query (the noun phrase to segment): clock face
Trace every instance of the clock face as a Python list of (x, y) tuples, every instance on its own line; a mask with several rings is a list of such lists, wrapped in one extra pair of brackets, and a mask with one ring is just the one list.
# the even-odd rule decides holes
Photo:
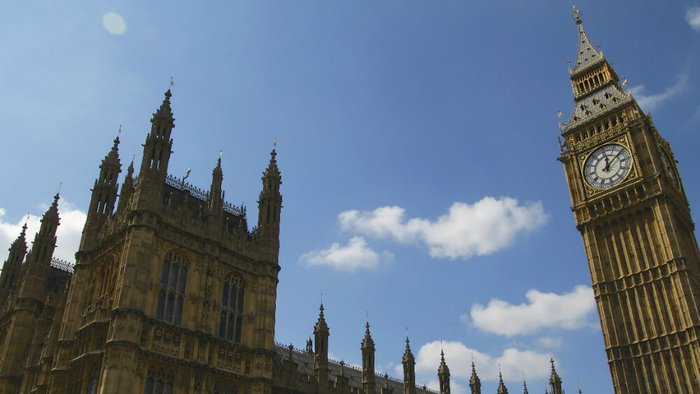
[(584, 176), (587, 182), (593, 187), (599, 189), (606, 189), (614, 186), (622, 182), (630, 172), (631, 166), (631, 156), (629, 151), (621, 145), (617, 144), (608, 144), (597, 149), (587, 158), (584, 167)]
[(660, 158), (661, 156), (661, 163), (667, 176), (671, 179), (671, 181), (676, 188), (680, 190), (680, 183), (674, 167), (672, 159), (663, 147), (659, 145), (659, 149), (661, 153)]

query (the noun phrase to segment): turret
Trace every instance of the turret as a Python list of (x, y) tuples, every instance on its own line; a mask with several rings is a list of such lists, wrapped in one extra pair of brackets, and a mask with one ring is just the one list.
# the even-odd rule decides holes
[(310, 354), (312, 354), (314, 353), (313, 346), (313, 341), (311, 337), (309, 337), (306, 343), (306, 352)]
[(41, 220), (40, 231), (36, 234), (32, 244), (32, 248), (27, 257), (24, 269), (22, 273), (20, 289), (18, 295), (21, 298), (32, 298), (41, 302), (44, 302), (44, 293), (47, 273), (56, 244), (56, 233), (60, 220), (58, 212), (58, 206), (59, 194), (55, 194), (53, 203), (44, 214)]
[(160, 107), (153, 115), (151, 121), (152, 127), (143, 146), (144, 150), (140, 172), (140, 177), (147, 176), (153, 176), (160, 180), (164, 179), (167, 174), (167, 170), (172, 146), (171, 132), (175, 125), (170, 100), (172, 95), (169, 88), (165, 93), (165, 97)]
[(441, 361), (438, 370), (438, 374), (440, 389), (440, 394), (450, 394), (450, 374), (449, 369), (445, 361), (444, 355), (444, 351), (441, 349)]
[(409, 338), (406, 336), (406, 346), (404, 354), (402, 360), (404, 375), (404, 394), (416, 394), (415, 373), (415, 359), (411, 351)]
[(217, 159), (217, 163), (212, 173), (212, 179), (209, 193), (208, 208), (209, 214), (220, 215), (223, 209), (224, 193), (222, 190), (223, 174), (221, 163), (221, 156)]
[(276, 150), (272, 149), (271, 156), (268, 166), (264, 172), (262, 178), (262, 189), (258, 201), (259, 207), (258, 228), (262, 231), (263, 237), (270, 241), (278, 243), (279, 231), (280, 215), (282, 204), (282, 197), (280, 192), (281, 176), (276, 160)]
[(119, 199), (117, 210), (119, 212), (124, 212), (127, 208), (133, 194), (134, 189), (133, 176), (134, 168), (132, 159), (127, 169), (127, 173), (123, 182), (121, 193)]
[(369, 322), (366, 322), (365, 336), (361, 344), (362, 356), (363, 386), (364, 394), (375, 394), (375, 345), (371, 336)]
[(118, 151), (119, 139), (118, 135), (114, 140), (112, 149), (106, 155), (99, 167), (100, 171), (92, 189), (91, 199), (87, 214), (86, 223), (84, 227), (80, 246), (80, 250), (92, 249), (98, 234), (108, 217), (112, 215), (117, 198), (118, 186), (118, 177), (121, 170), (121, 165)]
[(550, 389), (551, 394), (563, 394), (562, 385), (562, 381), (557, 372), (556, 371), (555, 364), (553, 358), (550, 359), (551, 367), (551, 372), (549, 381)]
[(314, 370), (319, 394), (325, 394), (328, 390), (328, 350), (329, 328), (325, 321), (323, 304), (321, 303), (319, 317), (314, 329), (314, 342), (315, 346), (314, 351)]
[(480, 379), (478, 376), (476, 371), (474, 362), (472, 360), (471, 367), (471, 374), (469, 382), (470, 390), (471, 390), (471, 394), (481, 394), (481, 386)]
[(137, 184), (135, 185), (132, 209), (156, 212), (160, 212), (163, 199), (163, 193), (172, 145), (171, 133), (175, 125), (170, 100), (172, 93), (168, 90), (162, 103), (151, 119), (152, 126), (143, 146), (143, 156)]
[(0, 307), (4, 304), (15, 286), (19, 275), (22, 263), (27, 252), (26, 235), (27, 224), (25, 223), (20, 234), (17, 238), (11, 245), (9, 249), (9, 254), (7, 259), (4, 263), (2, 271), (0, 275)]
[(508, 392), (507, 388), (504, 383), (502, 375), (502, 374), (499, 370), (499, 382), (497, 390), (497, 394), (508, 394)]

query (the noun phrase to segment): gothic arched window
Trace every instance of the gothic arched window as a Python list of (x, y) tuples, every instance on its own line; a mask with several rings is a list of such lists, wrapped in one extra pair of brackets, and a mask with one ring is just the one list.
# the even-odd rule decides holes
[(97, 369), (94, 369), (91, 373), (89, 378), (87, 387), (86, 394), (96, 394), (97, 385), (98, 371)]
[(235, 386), (224, 384), (217, 383), (214, 388), (214, 394), (236, 394), (237, 391)]
[(240, 278), (234, 277), (229, 277), (224, 283), (222, 292), (219, 331), (219, 337), (239, 344), (241, 340), (241, 332), (243, 321), (244, 289)]
[(181, 322), (185, 288), (187, 277), (187, 266), (183, 258), (177, 254), (169, 253), (163, 262), (160, 285), (155, 317), (160, 320), (179, 325)]
[(149, 368), (144, 391), (145, 394), (173, 394), (174, 385), (173, 383), (174, 377), (172, 373), (165, 374), (162, 369), (157, 371)]

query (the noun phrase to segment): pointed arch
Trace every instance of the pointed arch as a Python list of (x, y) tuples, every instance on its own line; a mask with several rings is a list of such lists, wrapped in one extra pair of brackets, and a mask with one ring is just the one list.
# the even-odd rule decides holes
[(175, 252), (171, 252), (166, 255), (162, 265), (159, 292), (156, 306), (155, 317), (156, 319), (177, 325), (181, 324), (188, 269), (187, 259), (182, 254)]
[(219, 332), (219, 337), (228, 341), (239, 343), (241, 342), (243, 321), (243, 315), (245, 296), (245, 286), (243, 281), (239, 276), (233, 275), (229, 275), (224, 282), (222, 288), (220, 307)]

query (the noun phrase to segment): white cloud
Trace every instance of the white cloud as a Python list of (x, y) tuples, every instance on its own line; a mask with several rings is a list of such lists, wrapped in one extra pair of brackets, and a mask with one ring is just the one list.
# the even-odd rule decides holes
[(651, 111), (658, 107), (666, 101), (684, 91), (688, 87), (688, 73), (684, 72), (677, 76), (676, 82), (673, 86), (666, 88), (663, 93), (646, 95), (645, 92), (645, 85), (638, 85), (630, 88), (630, 92), (635, 98), (638, 104), (646, 111)]
[(405, 209), (397, 206), (381, 207), (369, 212), (353, 210), (341, 212), (338, 217), (341, 228), (376, 238), (389, 238), (401, 243), (424, 242), (428, 248), (432, 257), (455, 259), (467, 259), (475, 255), (487, 255), (509, 246), (520, 232), (533, 230), (543, 225), (548, 219), (540, 202), (519, 205), (516, 199), (506, 197), (498, 199), (491, 197), (485, 197), (473, 204), (458, 202), (453, 203), (448, 212), (434, 220), (419, 218), (405, 219)]
[[(526, 293), (527, 303), (515, 305), (499, 299), (491, 299), (486, 307), (476, 303), (472, 306), (470, 315), (473, 322), (481, 330), (506, 336), (524, 335), (536, 333), (545, 328), (555, 328), (571, 330), (594, 325), (588, 318), (595, 309), (593, 290), (589, 287), (584, 285), (579, 285), (574, 288), (572, 292), (561, 294), (541, 292), (535, 289), (530, 290)], [(462, 316), (463, 321), (469, 321), (468, 317)]]
[[(459, 341), (432, 341), (421, 346), (416, 356), (416, 372), (417, 378), (429, 382), (428, 387), (435, 387), (435, 374), (440, 362), (440, 351), (444, 351), (446, 363), (450, 368), (451, 378), (451, 390), (460, 385), (461, 380), (466, 387), (471, 371), (470, 362), (474, 361), (478, 375), (482, 381), (498, 381), (499, 366), (505, 381), (521, 381), (523, 374), (532, 379), (539, 379), (547, 377), (550, 371), (550, 354), (527, 350), (521, 350), (514, 347), (507, 348), (499, 355), (490, 355), (469, 347)], [(396, 376), (403, 376), (402, 364), (395, 367)], [(465, 389), (461, 386), (461, 391)]]
[(687, 22), (693, 30), (700, 32), (700, 6), (690, 7), (686, 12), (686, 20)]
[(113, 12), (108, 12), (102, 16), (102, 23), (105, 30), (111, 34), (116, 35), (122, 35), (126, 30), (127, 25), (124, 19), (120, 14)]
[(358, 269), (375, 269), (382, 260), (386, 261), (392, 258), (391, 254), (386, 251), (381, 255), (369, 247), (363, 237), (359, 236), (355, 236), (350, 239), (346, 245), (341, 245), (338, 243), (333, 243), (329, 248), (307, 252), (302, 255), (299, 260), (302, 262), (312, 266), (329, 266), (335, 269), (347, 271), (354, 271)]
[[(83, 227), (86, 219), (86, 214), (80, 210), (75, 208), (69, 203), (62, 199), (59, 203), (59, 211), (60, 223), (57, 232), (57, 246), (52, 256), (75, 263), (75, 254), (78, 249)], [(42, 212), (39, 216), (33, 214), (29, 214), (28, 221), (26, 216), (21, 218), (15, 223), (8, 222), (5, 218), (6, 213), (5, 209), (0, 208), (0, 262), (3, 263), (7, 260), (9, 246), (19, 235), (26, 219), (28, 227), (26, 235), (27, 245), (30, 249), (35, 235), (39, 230)], [(49, 208), (45, 207), (44, 211)]]
[(562, 338), (558, 337), (556, 337), (544, 336), (544, 337), (537, 338), (536, 343), (540, 346), (547, 349), (551, 349), (560, 348), (563, 344)]

